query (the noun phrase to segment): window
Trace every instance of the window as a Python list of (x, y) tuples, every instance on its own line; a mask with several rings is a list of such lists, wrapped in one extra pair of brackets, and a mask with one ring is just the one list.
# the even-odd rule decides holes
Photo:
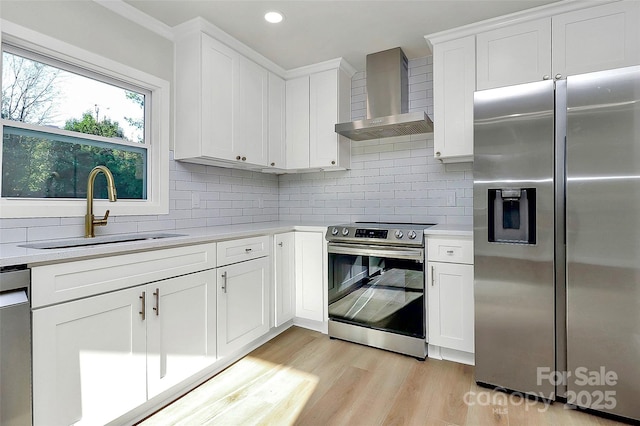
[[(26, 41), (7, 30), (7, 23), (3, 21), (2, 60), (2, 144), (0, 152), (2, 172), (0, 176), (0, 217), (84, 216), (88, 173), (97, 165), (106, 165), (114, 176), (119, 202), (108, 205), (113, 214), (159, 214), (168, 212), (168, 82), (37, 34), (38, 41)], [(106, 180), (99, 174), (95, 184), (95, 197), (107, 199)], [(9, 23), (9, 28), (18, 33), (22, 30), (36, 34)]]

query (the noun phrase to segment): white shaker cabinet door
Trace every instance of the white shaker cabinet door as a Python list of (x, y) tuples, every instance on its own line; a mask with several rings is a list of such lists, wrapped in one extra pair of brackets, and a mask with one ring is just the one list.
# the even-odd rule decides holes
[(309, 76), (304, 76), (286, 81), (286, 166), (290, 169), (301, 169), (309, 167), (309, 123), (310, 119), (309, 112)]
[(258, 259), (242, 262), (222, 267), (217, 269), (217, 306), (217, 329), (218, 357), (225, 357), (267, 333), (270, 327), (269, 301), (270, 273), (270, 257), (263, 257)]
[(428, 263), (428, 304), (429, 344), (471, 353), (474, 353), (474, 318), (473, 265), (433, 262)]
[(293, 318), (295, 314), (295, 244), (295, 232), (288, 232), (274, 235), (275, 248), (274, 252), (275, 278), (274, 288), (275, 310), (274, 314), (275, 326), (280, 326)]
[(285, 80), (270, 72), (268, 77), (269, 87), (269, 91), (268, 98), (269, 102), (268, 115), (268, 166), (281, 169), (286, 168), (286, 156), (285, 141), (286, 123), (285, 118), (286, 114), (285, 91)]
[[(201, 98), (202, 154), (208, 157), (230, 160), (234, 160), (239, 150), (237, 144), (239, 140), (235, 134), (234, 124), (238, 108), (236, 101), (239, 70), (239, 54), (209, 36), (202, 34), (202, 45)], [(191, 143), (189, 140), (184, 143)]]
[(216, 359), (216, 278), (214, 269), (165, 280), (146, 286), (148, 355), (147, 362), (149, 399), (212, 364)]
[(266, 166), (267, 162), (268, 138), (268, 71), (259, 65), (241, 56), (238, 56), (238, 79), (234, 117), (235, 157), (237, 161)]
[(324, 235), (319, 232), (295, 232), (295, 253), (296, 287), (295, 291), (296, 299), (296, 317), (314, 321), (324, 321), (326, 316), (325, 311), (326, 296), (323, 281), (326, 266), (323, 253)]
[(105, 424), (146, 402), (146, 325), (141, 316), (143, 287), (136, 287), (85, 299), (34, 310), (33, 315), (33, 382), (34, 424), (39, 425), (55, 424), (60, 425), (90, 425)]
[(640, 1), (621, 1), (566, 13), (553, 17), (553, 74), (563, 78), (567, 76), (640, 64)]
[(480, 33), (476, 36), (477, 56), (477, 90), (481, 90), (543, 80), (552, 78), (551, 53), (551, 18), (544, 18)]
[(476, 76), (475, 69), (476, 60), (475, 49), (475, 36), (469, 36), (464, 38), (434, 45), (434, 149), (434, 157), (444, 162), (460, 162), (473, 160), (473, 106)]

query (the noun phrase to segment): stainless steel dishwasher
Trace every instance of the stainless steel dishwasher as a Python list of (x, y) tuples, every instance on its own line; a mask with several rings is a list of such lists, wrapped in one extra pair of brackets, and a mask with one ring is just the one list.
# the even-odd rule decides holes
[(30, 270), (24, 266), (0, 268), (0, 416), (0, 426), (32, 425), (31, 373), (31, 321), (30, 298)]

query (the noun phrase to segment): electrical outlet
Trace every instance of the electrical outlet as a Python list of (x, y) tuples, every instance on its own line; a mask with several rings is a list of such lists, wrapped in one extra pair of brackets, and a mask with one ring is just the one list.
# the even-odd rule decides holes
[(191, 207), (194, 208), (200, 208), (200, 197), (199, 193), (195, 192), (192, 192), (191, 203)]
[(452, 207), (456, 206), (456, 200), (455, 193), (452, 193), (447, 195), (446, 200), (447, 206)]

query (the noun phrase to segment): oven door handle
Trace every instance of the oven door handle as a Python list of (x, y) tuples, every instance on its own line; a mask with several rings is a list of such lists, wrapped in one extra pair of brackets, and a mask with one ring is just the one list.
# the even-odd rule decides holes
[(372, 256), (387, 258), (393, 258), (419, 261), (420, 263), (424, 262), (424, 249), (394, 248), (390, 248), (371, 245), (360, 245), (333, 243), (330, 243), (327, 247), (328, 253), (335, 254), (353, 255)]

